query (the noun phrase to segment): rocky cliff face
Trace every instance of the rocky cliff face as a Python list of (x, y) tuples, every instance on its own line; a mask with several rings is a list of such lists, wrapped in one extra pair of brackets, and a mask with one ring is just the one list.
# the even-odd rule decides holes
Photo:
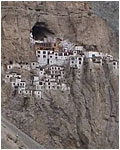
[[(67, 82), (70, 86), (70, 92), (59, 92), (61, 91), (44, 93), (44, 97), (40, 100), (29, 98), (25, 99), (18, 96), (14, 96), (12, 93), (12, 89), (9, 87), (2, 81), (2, 114), (19, 128), (45, 147), (48, 148), (118, 148), (118, 75), (113, 74), (112, 70), (106, 65), (102, 67), (96, 66), (91, 67), (89, 63), (84, 65), (81, 71), (73, 70), (66, 66), (66, 78)], [(2, 2), (2, 73), (3, 77), (5, 75), (6, 65), (11, 60), (17, 61), (21, 60), (29, 62), (35, 60), (35, 54), (30, 46), (29, 35), (31, 29), (37, 21), (46, 23), (48, 28), (56, 35), (62, 34), (63, 36), (78, 44), (91, 45), (96, 45), (99, 52), (100, 51), (109, 53), (116, 57), (118, 56), (118, 36), (115, 34), (114, 29), (111, 30), (107, 21), (101, 17), (99, 17), (94, 13), (92, 3), (84, 2)]]

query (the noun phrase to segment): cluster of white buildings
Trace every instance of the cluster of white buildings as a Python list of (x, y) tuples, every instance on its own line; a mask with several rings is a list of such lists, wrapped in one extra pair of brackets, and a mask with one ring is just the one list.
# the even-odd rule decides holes
[[(12, 88), (13, 88), (18, 91), (18, 94), (25, 96), (33, 96), (37, 98), (41, 98), (42, 96), (42, 92), (46, 90), (54, 90), (69, 91), (70, 87), (66, 84), (65, 75), (65, 65), (69, 65), (71, 68), (82, 69), (83, 64), (84, 66), (84, 61), (90, 61), (90, 62), (102, 65), (103, 65), (105, 61), (106, 64), (112, 64), (113, 68), (114, 69), (118, 70), (119, 66), (117, 65), (119, 65), (117, 60), (114, 60), (113, 56), (106, 54), (104, 54), (101, 52), (85, 51), (84, 47), (82, 46), (76, 46), (72, 44), (71, 45), (72, 48), (70, 48), (70, 44), (67, 45), (66, 43), (60, 40), (59, 41), (58, 43), (55, 43), (56, 40), (53, 41), (55, 42), (51, 44), (47, 44), (48, 40), (46, 38), (42, 41), (36, 41), (30, 37), (32, 43), (34, 46), (37, 42), (37, 47), (35, 47), (35, 49), (36, 61), (29, 63), (15, 63), (9, 64), (7, 65), (7, 69), (8, 73), (6, 73), (5, 80), (6, 83), (11, 83)], [(34, 72), (35, 70), (35, 73), (32, 78), (30, 83), (28, 85), (28, 81), (23, 80), (21, 75), (16, 73), (17, 72), (10, 72), (15, 68), (24, 69), (30, 71), (32, 70)], [(60, 44), (60, 49), (59, 47)]]

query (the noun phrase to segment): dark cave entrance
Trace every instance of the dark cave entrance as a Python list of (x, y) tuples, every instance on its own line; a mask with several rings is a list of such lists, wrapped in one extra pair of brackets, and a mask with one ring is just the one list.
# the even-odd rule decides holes
[(53, 31), (51, 31), (48, 27), (48, 25), (44, 22), (37, 22), (33, 27), (31, 33), (32, 31), (33, 39), (36, 40), (43, 40), (43, 39), (48, 37), (49, 36), (53, 36), (54, 35)]

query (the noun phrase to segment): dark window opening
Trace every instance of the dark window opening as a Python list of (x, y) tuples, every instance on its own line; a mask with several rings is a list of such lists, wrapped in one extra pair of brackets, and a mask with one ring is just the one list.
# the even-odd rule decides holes
[(46, 55), (43, 55), (43, 58), (46, 58)]
[(113, 61), (113, 65), (116, 65), (115, 61), (114, 63)]
[(39, 82), (40, 85), (42, 85), (42, 82)]
[(13, 62), (11, 61), (8, 62), (11, 64), (13, 64)]
[(59, 53), (59, 56), (63, 56), (63, 54), (61, 53)]
[(46, 54), (46, 51), (43, 51), (43, 54)]
[(40, 72), (41, 71), (44, 69), (40, 68)]
[(67, 53), (64, 53), (64, 56), (67, 56)]

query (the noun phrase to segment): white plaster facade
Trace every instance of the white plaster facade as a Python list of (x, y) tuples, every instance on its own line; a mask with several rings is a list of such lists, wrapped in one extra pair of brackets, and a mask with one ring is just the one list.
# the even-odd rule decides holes
[(84, 59), (84, 56), (75, 56), (77, 57), (73, 56), (70, 58), (70, 67), (80, 69), (82, 67)]
[(37, 68), (39, 68), (39, 63), (37, 62), (31, 62), (31, 69), (33, 69), (33, 70)]
[(22, 81), (19, 83), (18, 84), (19, 89), (23, 90), (22, 89), (24, 90), (26, 86), (26, 82), (24, 81)]
[(119, 66), (118, 61), (114, 60), (113, 60), (112, 64), (113, 62), (113, 69), (119, 69)]
[(10, 64), (8, 65), (7, 66), (7, 70), (9, 70), (13, 68), (13, 66), (14, 65)]
[(83, 46), (75, 46), (75, 50), (78, 51), (83, 51)]
[(38, 72), (38, 73), (40, 80), (43, 76), (44, 78), (45, 72), (44, 68), (40, 68)]
[(37, 98), (42, 98), (42, 92), (39, 90), (35, 90), (34, 92), (34, 96)]
[(61, 90), (63, 91), (67, 91), (67, 87), (66, 84), (62, 83), (61, 86)]
[(30, 90), (24, 89), (26, 90), (22, 90), (22, 95), (27, 96), (32, 96), (32, 90)]
[(101, 52), (97, 52), (89, 51), (88, 52), (84, 52), (84, 53), (87, 59), (88, 58), (99, 57), (103, 57), (103, 54)]
[(44, 66), (49, 64), (48, 60), (49, 56), (48, 58), (48, 52), (50, 51), (46, 50), (39, 50), (35, 52), (37, 53), (36, 54), (37, 60), (40, 66)]

